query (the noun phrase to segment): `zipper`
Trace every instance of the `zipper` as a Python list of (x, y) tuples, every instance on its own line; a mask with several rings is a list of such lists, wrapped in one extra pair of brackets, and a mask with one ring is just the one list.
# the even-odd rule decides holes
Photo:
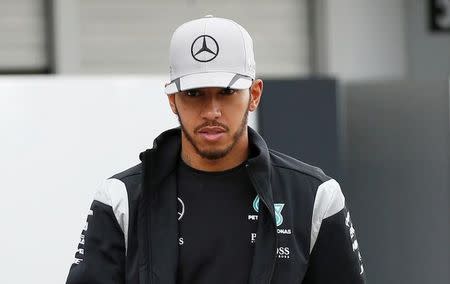
[[(149, 242), (150, 242), (148, 234), (151, 228), (150, 220), (148, 212), (146, 212), (146, 216), (147, 224), (145, 232), (145, 249), (147, 257), (146, 262), (147, 260), (147, 268), (145, 280), (145, 284), (149, 284), (150, 282), (150, 277), (152, 276), (151, 271), (151, 263), (150, 265), (151, 259), (151, 255), (152, 253), (150, 249), (150, 245)], [(150, 208), (147, 210), (151, 210)]]
[[(271, 282), (273, 274), (275, 268), (277, 251), (277, 233), (276, 228), (275, 226), (274, 233), (274, 241), (275, 239), (273, 250), (272, 260), (273, 263), (272, 268), (270, 272), (269, 279), (269, 283)], [(271, 216), (272, 220), (272, 225), (274, 225), (275, 216), (274, 215), (267, 202), (263, 197), (258, 194), (258, 190), (256, 190), (258, 195), (260, 199), (266, 207), (268, 210)], [(247, 163), (246, 162), (245, 167), (248, 175), (250, 179), (252, 184), (255, 188), (259, 188), (254, 178), (249, 169), (249, 164)]]
[(149, 284), (152, 282), (151, 277), (153, 277), (151, 261), (152, 257), (151, 245), (150, 242), (149, 233), (151, 229), (151, 212), (149, 212), (151, 209), (150, 203), (152, 198), (151, 183), (151, 177), (150, 177), (153, 172), (152, 165), (152, 156), (153, 152), (152, 150), (148, 152), (149, 157), (147, 159), (148, 165), (147, 163), (149, 176), (147, 176), (147, 184), (148, 188), (143, 188), (142, 191), (146, 190), (148, 195), (147, 203), (145, 209), (146, 228), (144, 234), (145, 239), (144, 242), (144, 246), (146, 254), (147, 269), (144, 284)]

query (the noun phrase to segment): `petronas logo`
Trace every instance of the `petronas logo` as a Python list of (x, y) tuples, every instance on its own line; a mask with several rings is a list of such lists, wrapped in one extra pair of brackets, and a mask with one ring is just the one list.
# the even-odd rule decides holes
[[(283, 223), (283, 217), (281, 213), (282, 209), (283, 209), (285, 204), (283, 203), (275, 203), (274, 206), (275, 213), (276, 225), (279, 226)], [(256, 211), (254, 212), (259, 212), (259, 203), (260, 199), (258, 194), (254, 199), (253, 204), (253, 209)]]

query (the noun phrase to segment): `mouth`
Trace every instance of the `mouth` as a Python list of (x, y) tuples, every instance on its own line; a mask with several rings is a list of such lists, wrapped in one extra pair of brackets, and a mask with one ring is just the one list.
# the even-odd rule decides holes
[(210, 142), (215, 142), (219, 140), (224, 136), (226, 131), (224, 128), (216, 126), (206, 126), (208, 127), (204, 127), (199, 130), (198, 129), (198, 134), (207, 141)]

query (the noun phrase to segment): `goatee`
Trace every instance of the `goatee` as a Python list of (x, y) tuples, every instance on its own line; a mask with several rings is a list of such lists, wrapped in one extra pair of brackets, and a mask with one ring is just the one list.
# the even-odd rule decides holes
[[(212, 150), (201, 150), (198, 146), (193, 138), (189, 133), (183, 124), (179, 114), (177, 115), (182, 131), (186, 138), (193, 147), (199, 156), (205, 159), (211, 160), (215, 160), (220, 159), (224, 157), (232, 150), (243, 135), (245, 130), (247, 126), (248, 118), (248, 112), (249, 114), (248, 108), (245, 112), (240, 125), (237, 131), (233, 135), (232, 139), (232, 143), (224, 149)], [(203, 124), (195, 129), (194, 132), (203, 127), (208, 126), (219, 126), (229, 131), (228, 127), (216, 121), (212, 121)]]

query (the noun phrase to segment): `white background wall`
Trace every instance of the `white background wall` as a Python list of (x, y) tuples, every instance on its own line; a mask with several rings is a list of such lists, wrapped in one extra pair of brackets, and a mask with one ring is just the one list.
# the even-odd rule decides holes
[[(162, 88), (165, 78), (159, 77), (41, 77), (0, 77), (0, 170), (2, 203), (0, 207), (0, 213), (2, 217), (0, 271), (0, 283), (16, 284), (31, 283), (64, 283), (73, 258), (94, 192), (101, 181), (138, 163), (138, 154), (152, 145), (153, 140), (161, 131), (178, 125), (175, 115), (171, 112)], [(250, 125), (256, 128), (256, 117), (253, 113), (249, 118)]]

